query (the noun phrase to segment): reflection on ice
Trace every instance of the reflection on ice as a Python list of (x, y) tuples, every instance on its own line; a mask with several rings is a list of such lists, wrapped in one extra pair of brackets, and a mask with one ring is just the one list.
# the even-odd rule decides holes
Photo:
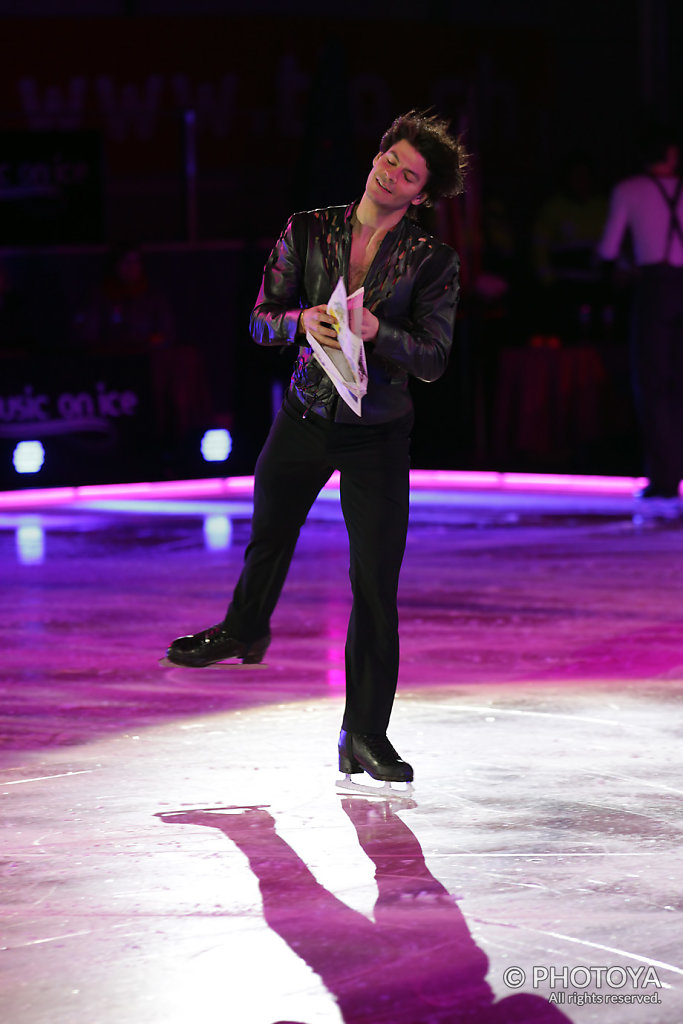
[(203, 528), (205, 545), (208, 550), (226, 550), (231, 544), (233, 531), (231, 518), (227, 515), (214, 514), (204, 517)]
[(45, 533), (40, 516), (25, 516), (19, 524), (16, 531), (16, 546), (19, 563), (26, 565), (39, 564), (43, 562), (45, 557)]

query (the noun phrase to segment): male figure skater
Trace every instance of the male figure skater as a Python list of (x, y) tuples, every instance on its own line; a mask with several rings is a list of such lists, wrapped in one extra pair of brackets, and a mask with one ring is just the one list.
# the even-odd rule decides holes
[[(421, 204), (462, 192), (466, 155), (461, 142), (450, 135), (445, 121), (412, 111), (396, 119), (382, 139), (360, 202), (292, 215), (268, 260), (249, 329), (258, 344), (300, 346), (290, 385), (255, 467), (253, 521), (243, 569), (224, 620), (216, 626), (174, 641), (167, 652), (170, 662), (196, 668), (234, 657), (246, 663), (260, 663), (270, 642), (270, 619), (282, 589), (300, 531), (315, 498), (334, 470), (340, 470), (341, 505), (350, 541), (350, 576), (353, 601), (346, 642), (346, 703), (339, 742), (339, 770), (387, 781), (412, 781), (414, 771), (396, 752), (386, 735), (397, 683), (399, 656), (397, 590), (407, 531), (409, 495), (409, 446), (413, 415), (408, 376), (431, 382), (443, 375), (451, 347), (458, 294), (458, 256), (420, 228), (410, 214)], [(343, 402), (306, 341), (307, 333), (329, 350), (341, 347), (326, 306), (341, 276), (349, 295), (363, 285), (362, 333), (369, 380), (359, 416)]]

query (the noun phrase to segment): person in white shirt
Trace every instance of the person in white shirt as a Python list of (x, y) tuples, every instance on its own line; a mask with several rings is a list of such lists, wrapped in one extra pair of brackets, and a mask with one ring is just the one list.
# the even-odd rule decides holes
[(630, 235), (633, 255), (638, 271), (634, 292), (631, 320), (631, 348), (633, 389), (642, 435), (643, 452), (649, 484), (640, 495), (645, 498), (677, 498), (683, 473), (683, 179), (678, 175), (679, 147), (671, 131), (659, 129), (650, 133), (643, 149), (644, 172), (617, 183), (612, 193), (609, 212), (597, 253), (603, 260), (613, 264), (619, 256), (626, 236)]

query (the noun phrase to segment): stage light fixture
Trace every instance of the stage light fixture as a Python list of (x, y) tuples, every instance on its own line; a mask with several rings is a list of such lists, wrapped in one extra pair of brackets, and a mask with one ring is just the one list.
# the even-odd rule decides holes
[(227, 460), (232, 450), (232, 439), (228, 430), (224, 429), (210, 429), (205, 432), (202, 438), (200, 447), (202, 456), (206, 462), (219, 462)]
[(13, 454), (13, 464), (17, 473), (24, 474), (38, 473), (43, 466), (45, 459), (45, 452), (42, 443), (37, 440), (25, 440), (18, 443), (15, 448)]

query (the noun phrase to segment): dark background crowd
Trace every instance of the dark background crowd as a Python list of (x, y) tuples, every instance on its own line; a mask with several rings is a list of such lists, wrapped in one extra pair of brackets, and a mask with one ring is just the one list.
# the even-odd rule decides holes
[[(203, 430), (228, 426), (235, 446), (223, 473), (250, 472), (289, 373), (290, 355), (256, 348), (246, 326), (266, 254), (292, 210), (351, 201), (359, 195), (380, 134), (395, 115), (412, 107), (439, 111), (463, 134), (472, 157), (467, 192), (429, 211), (427, 225), (462, 255), (462, 295), (453, 354), (447, 375), (434, 385), (416, 384), (415, 466), (639, 475), (642, 462), (629, 379), (627, 327), (633, 268), (627, 248), (608, 282), (596, 254), (613, 184), (638, 168), (640, 134), (655, 121), (676, 125), (681, 112), (683, 9), (673, 0), (554, 1), (496, 0), (382, 4), (346, 2), (342, 9), (304, 1), (150, 0), (0, 0), (4, 59), (0, 71), (0, 462), (35, 419), (30, 400), (54, 387), (63, 455), (56, 482), (197, 473), (192, 454)], [(83, 421), (70, 448), (63, 411), (76, 431), (76, 396), (114, 393), (135, 392), (146, 412), (135, 429), (93, 442)], [(2, 486), (26, 485), (2, 469)]]

